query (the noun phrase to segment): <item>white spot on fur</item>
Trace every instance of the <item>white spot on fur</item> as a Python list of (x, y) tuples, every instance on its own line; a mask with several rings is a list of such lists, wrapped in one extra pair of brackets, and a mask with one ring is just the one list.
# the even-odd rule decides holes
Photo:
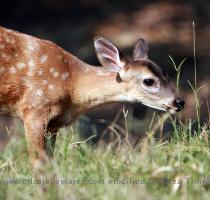
[(27, 73), (28, 77), (29, 75), (30, 77), (34, 75), (33, 71), (35, 67), (35, 64), (33, 60), (31, 60), (33, 59), (29, 60), (28, 64), (29, 70)]
[(15, 74), (16, 72), (16, 68), (13, 66), (12, 65), (9, 69), (10, 73)]
[(62, 55), (60, 53), (58, 56), (57, 54), (57, 59), (60, 60), (62, 59)]
[(29, 68), (33, 69), (35, 66), (35, 64), (33, 60), (30, 60), (28, 63)]
[(54, 86), (51, 84), (48, 86), (49, 90), (54, 90)]
[(4, 49), (4, 45), (2, 44), (0, 44), (0, 49)]
[(54, 68), (50, 68), (49, 72), (52, 73), (55, 71)]
[(27, 50), (30, 52), (27, 53), (30, 53), (32, 51), (38, 50), (39, 48), (39, 44), (37, 43), (38, 42), (33, 39), (31, 38), (27, 40)]
[(39, 76), (42, 76), (43, 75), (43, 71), (41, 70), (39, 70), (38, 73)]
[(26, 64), (25, 66), (25, 63), (18, 63), (17, 66), (18, 69), (21, 69), (25, 68)]
[(40, 89), (39, 88), (36, 92), (37, 97), (38, 96), (42, 96), (43, 95), (43, 91)]
[(42, 63), (42, 64), (46, 62), (48, 58), (48, 56), (46, 55), (42, 55), (40, 59), (40, 63)]
[(53, 77), (58, 77), (59, 76), (59, 72), (55, 71), (53, 73)]
[(35, 49), (35, 47), (31, 45), (29, 46), (28, 47), (29, 52), (30, 51), (34, 51)]
[(9, 61), (11, 58), (11, 56), (5, 53), (1, 52), (1, 56), (0, 57), (4, 58), (4, 61)]
[(67, 80), (69, 78), (69, 74), (70, 73), (66, 72), (62, 74), (61, 77), (62, 80)]
[(47, 85), (48, 83), (48, 81), (47, 80), (43, 80), (42, 83), (42, 85)]

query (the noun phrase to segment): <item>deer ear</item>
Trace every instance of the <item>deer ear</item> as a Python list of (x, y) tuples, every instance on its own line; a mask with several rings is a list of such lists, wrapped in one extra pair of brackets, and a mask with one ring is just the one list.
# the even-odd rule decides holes
[(134, 61), (142, 60), (143, 59), (147, 59), (148, 57), (148, 53), (149, 49), (148, 45), (145, 41), (144, 39), (140, 38), (139, 38), (136, 43), (134, 48), (133, 55)]
[(106, 68), (111, 71), (118, 72), (119, 72), (125, 67), (127, 60), (122, 54), (116, 46), (111, 42), (102, 37), (96, 37), (94, 40), (94, 45), (97, 57), (102, 66)]

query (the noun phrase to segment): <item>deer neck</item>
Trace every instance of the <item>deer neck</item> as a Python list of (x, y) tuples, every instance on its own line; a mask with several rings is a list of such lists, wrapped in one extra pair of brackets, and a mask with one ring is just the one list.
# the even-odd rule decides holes
[(71, 99), (73, 104), (77, 105), (83, 110), (84, 110), (97, 106), (110, 103), (117, 102), (126, 101), (125, 95), (121, 95), (127, 93), (128, 89), (125, 83), (118, 80), (117, 79), (117, 74), (113, 72), (109, 72), (107, 71), (102, 67), (98, 67), (87, 65), (85, 63), (85, 65), (79, 68), (75, 71), (73, 79), (74, 79), (73, 84), (70, 91), (71, 91)]

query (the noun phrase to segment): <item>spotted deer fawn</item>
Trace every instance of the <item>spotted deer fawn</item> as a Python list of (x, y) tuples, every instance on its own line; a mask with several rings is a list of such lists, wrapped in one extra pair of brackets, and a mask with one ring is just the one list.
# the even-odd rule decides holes
[(35, 37), (0, 27), (0, 109), (1, 113), (10, 113), (18, 117), (23, 120), (28, 149), (33, 166), (39, 165), (46, 153), (50, 154), (47, 148), (45, 133), (49, 132), (53, 135), (52, 140), (55, 140), (57, 130), (61, 127), (69, 124), (80, 114), (93, 107), (114, 102), (139, 102), (147, 106), (174, 113), (183, 109), (184, 105), (184, 100), (177, 97), (175, 92), (172, 88), (166, 75), (160, 67), (148, 58), (148, 46), (143, 39), (138, 39), (135, 45), (133, 53), (133, 60), (129, 61), (119, 50), (113, 43), (101, 37), (96, 37), (94, 41), (95, 50), (99, 61), (103, 67), (92, 66), (80, 60), (50, 41), (42, 40)]

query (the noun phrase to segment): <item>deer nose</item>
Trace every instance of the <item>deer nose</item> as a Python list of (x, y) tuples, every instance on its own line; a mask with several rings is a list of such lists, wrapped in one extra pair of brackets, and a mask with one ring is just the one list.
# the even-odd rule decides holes
[(180, 111), (184, 108), (185, 102), (183, 98), (178, 98), (174, 100), (173, 105), (178, 109), (175, 111), (179, 112)]

